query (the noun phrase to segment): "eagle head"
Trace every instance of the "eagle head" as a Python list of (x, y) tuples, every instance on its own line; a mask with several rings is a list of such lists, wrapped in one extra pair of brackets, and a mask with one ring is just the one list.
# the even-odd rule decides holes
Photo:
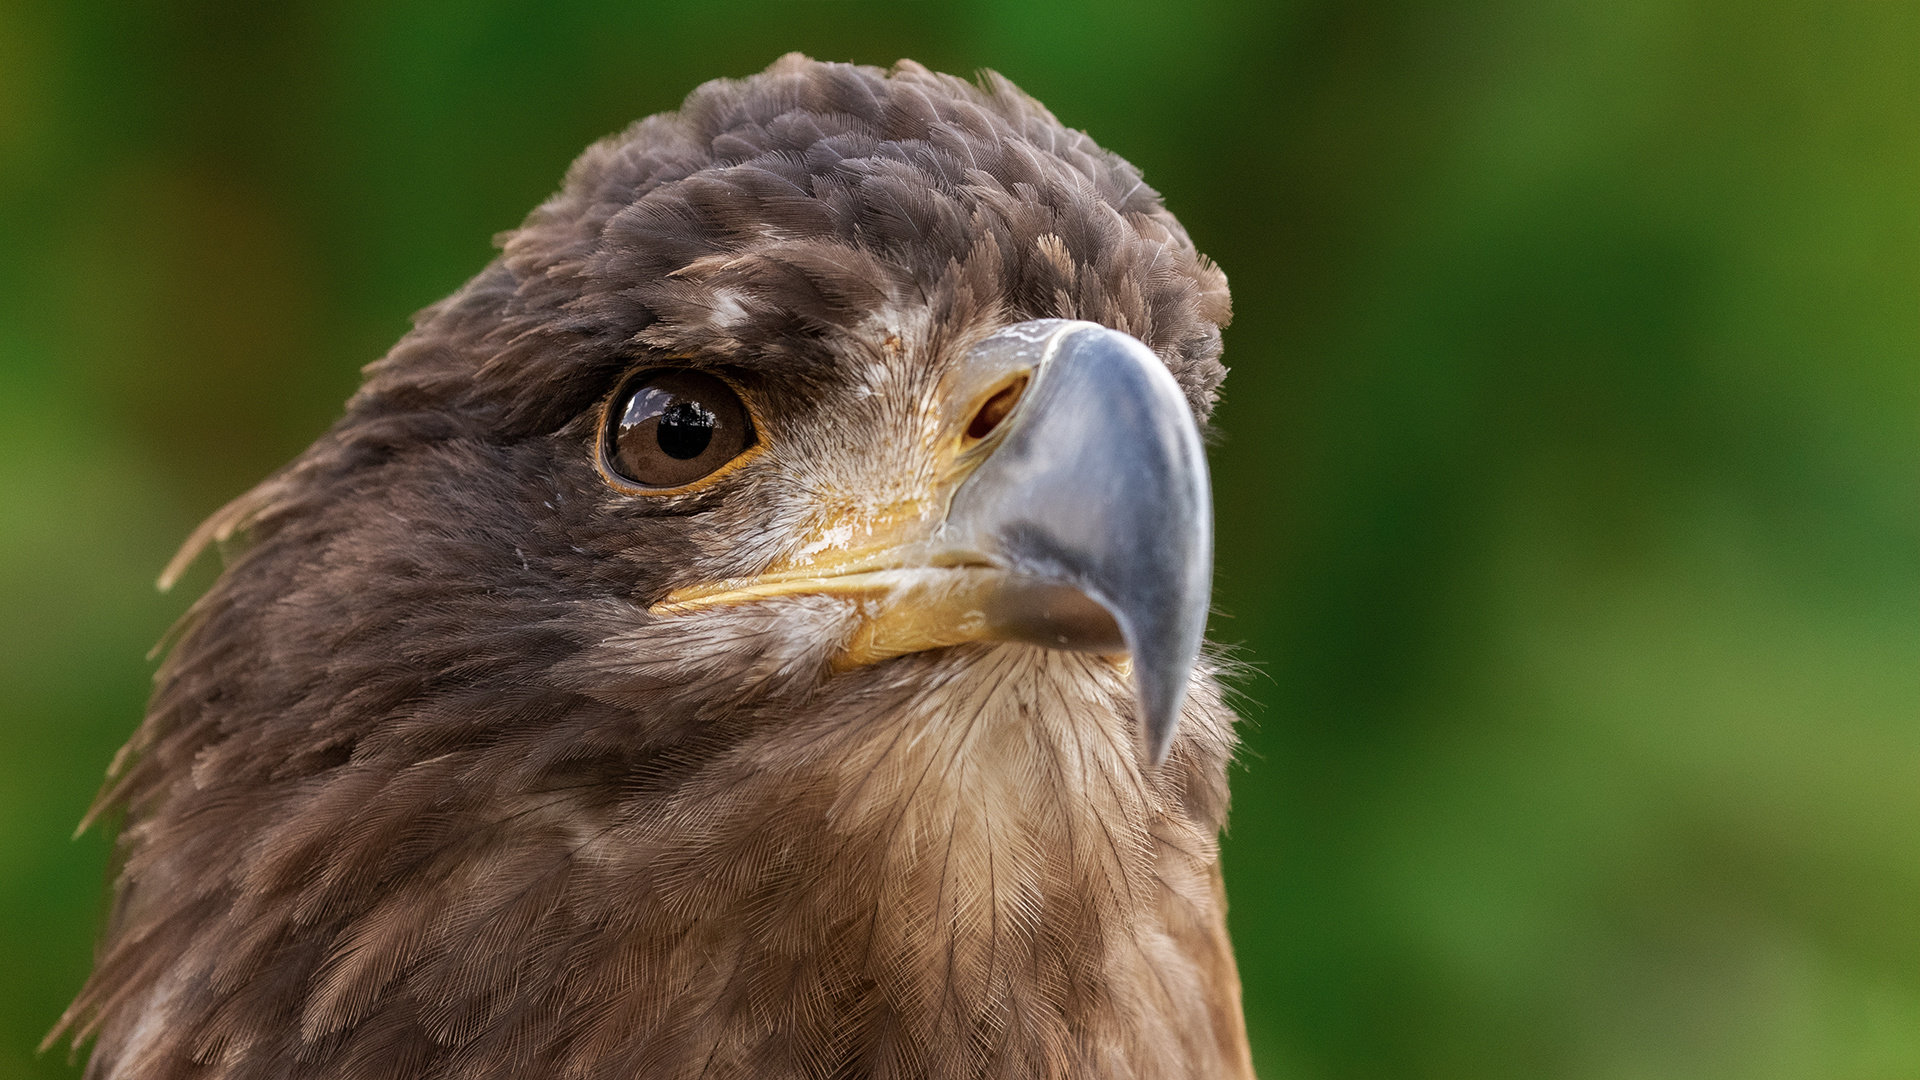
[(201, 526), (163, 581), (210, 543), (231, 541), (225, 572), (180, 624), (143, 725), (116, 761), (97, 809), (123, 814), (116, 902), (94, 973), (60, 1029), (94, 1045), (88, 1075), (99, 1078), (1249, 1077), (1217, 861), (1233, 723), (1201, 648), (1211, 569), (1211, 506), (1198, 429), (1216, 397), (1228, 289), (1138, 173), (995, 75), (977, 86), (904, 62), (890, 71), (793, 57), (743, 81), (722, 81), (590, 148), (477, 277), (421, 315), (314, 446)]

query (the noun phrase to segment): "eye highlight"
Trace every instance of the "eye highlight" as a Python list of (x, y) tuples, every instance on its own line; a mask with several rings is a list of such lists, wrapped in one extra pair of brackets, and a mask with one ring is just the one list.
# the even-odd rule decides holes
[(748, 411), (737, 393), (725, 381), (707, 373), (681, 369), (658, 369), (637, 374), (614, 396), (601, 441), (602, 460), (610, 474), (635, 487), (668, 490), (680, 488), (711, 475), (753, 445), (754, 436)]

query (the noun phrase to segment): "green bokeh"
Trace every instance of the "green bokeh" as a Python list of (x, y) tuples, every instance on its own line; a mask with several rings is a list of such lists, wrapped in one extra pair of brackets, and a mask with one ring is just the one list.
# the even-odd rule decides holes
[(418, 309), (460, 284), (590, 140), (674, 103), (700, 80), (758, 70), (780, 53), (1004, 73), (1140, 167), (1233, 280), (1237, 309), (1216, 463), (1221, 543), (1216, 633), (1256, 666), (1227, 860), (1249, 1021), (1266, 1078), (1883, 1078), (1920, 1076), (1920, 10), (1903, 0), (1187, 3), (567, 2), (104, 3), (0, 0), (0, 1076), (74, 1076), (62, 1054), (32, 1051), (84, 977), (108, 851), (101, 837), (67, 838), (147, 692), (146, 649), (212, 575), (160, 597), (152, 576), (193, 522), (303, 447)]

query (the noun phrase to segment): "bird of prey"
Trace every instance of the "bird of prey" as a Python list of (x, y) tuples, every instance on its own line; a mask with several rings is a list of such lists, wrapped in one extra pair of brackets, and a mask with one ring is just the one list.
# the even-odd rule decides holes
[(55, 1034), (93, 1042), (87, 1075), (98, 1080), (217, 1078), (1250, 1078), (1218, 862), (1234, 722), (1202, 643), (1211, 576), (1211, 506), (1200, 432), (1221, 384), (1227, 284), (1131, 166), (992, 73), (972, 84), (905, 61), (889, 70), (791, 57), (750, 78), (701, 85), (682, 105), (590, 147), (475, 278), (418, 317), (316, 444), (202, 525), (162, 581), (218, 541), (228, 565), (178, 627), (143, 724), (113, 764), (95, 811), (121, 818), (115, 904), (90, 979)]

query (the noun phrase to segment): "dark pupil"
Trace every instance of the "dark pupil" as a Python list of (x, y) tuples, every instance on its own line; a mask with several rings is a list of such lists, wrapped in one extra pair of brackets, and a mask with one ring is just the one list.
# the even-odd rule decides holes
[(715, 414), (704, 409), (697, 402), (681, 401), (668, 406), (660, 415), (657, 431), (657, 440), (661, 450), (670, 457), (680, 460), (688, 460), (699, 456), (711, 443), (717, 419)]

